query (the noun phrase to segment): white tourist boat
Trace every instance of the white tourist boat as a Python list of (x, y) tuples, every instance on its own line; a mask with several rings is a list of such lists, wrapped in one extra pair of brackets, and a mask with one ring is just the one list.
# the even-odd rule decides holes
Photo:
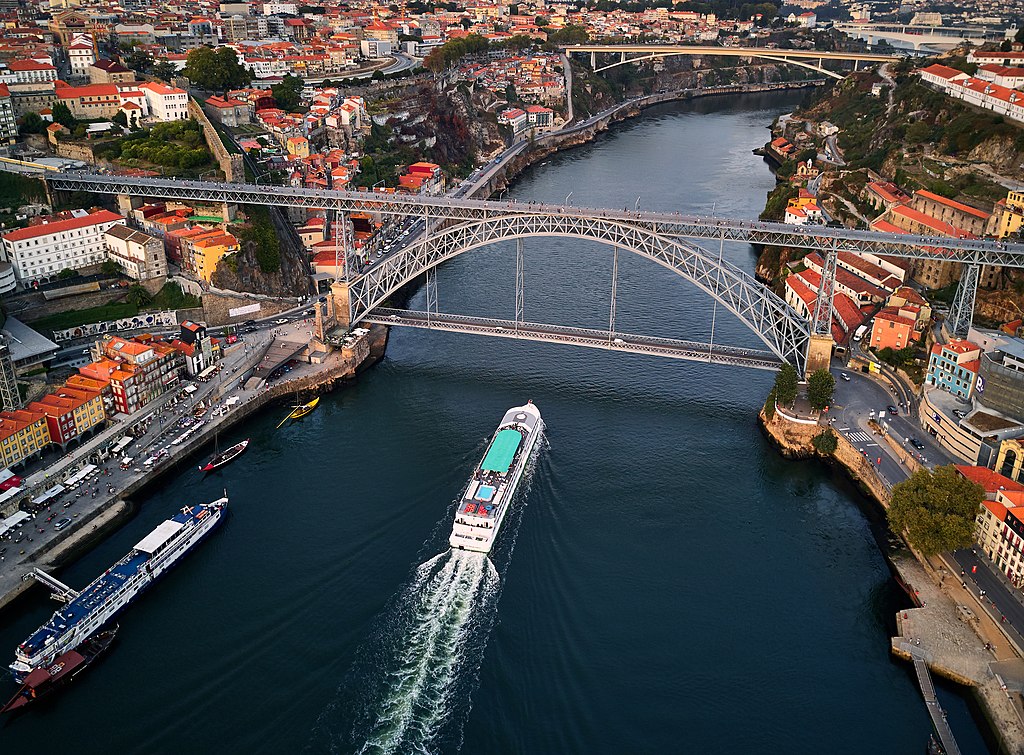
[(480, 464), (475, 471), (464, 494), (458, 504), (449, 541), (452, 548), (486, 553), (491, 550), (503, 521), (511, 506), (515, 492), (533, 452), (542, 435), (544, 424), (538, 408), (531, 402), (523, 406), (513, 407), (506, 412)]

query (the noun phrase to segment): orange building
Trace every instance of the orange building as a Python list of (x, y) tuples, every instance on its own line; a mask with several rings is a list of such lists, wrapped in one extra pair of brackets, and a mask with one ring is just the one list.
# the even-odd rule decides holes
[(29, 409), (0, 412), (0, 457), (5, 467), (11, 467), (21, 463), (33, 455), (38, 453), (51, 442), (45, 414)]

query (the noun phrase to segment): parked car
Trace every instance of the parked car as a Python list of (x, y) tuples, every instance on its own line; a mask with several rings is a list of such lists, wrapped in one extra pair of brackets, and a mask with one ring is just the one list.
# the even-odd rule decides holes
[(912, 446), (919, 451), (924, 449), (925, 445), (916, 437), (913, 437), (908, 440)]
[(64, 529), (72, 523), (71, 519), (65, 517), (56, 522), (54, 526), (55, 531), (59, 531)]
[(288, 324), (288, 320), (284, 318), (278, 318), (273, 322), (277, 325), (283, 325)]
[(962, 410), (953, 410), (953, 413), (957, 418), (962, 419), (966, 418), (967, 414), (968, 413)]
[(841, 379), (845, 381), (850, 381), (850, 378), (848, 374), (844, 372), (841, 372), (840, 375)]

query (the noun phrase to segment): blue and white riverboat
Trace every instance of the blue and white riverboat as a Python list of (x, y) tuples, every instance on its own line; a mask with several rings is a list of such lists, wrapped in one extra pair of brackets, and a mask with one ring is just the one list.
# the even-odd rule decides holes
[(56, 611), (50, 619), (17, 648), (15, 661), (10, 667), (19, 682), (35, 669), (46, 666), (57, 656), (82, 644), (222, 522), (227, 512), (228, 498), (224, 497), (213, 502), (184, 507), (179, 513), (159, 525), (127, 554), (80, 592), (75, 592), (48, 575), (40, 574), (48, 584), (56, 585), (68, 601), (67, 605)]

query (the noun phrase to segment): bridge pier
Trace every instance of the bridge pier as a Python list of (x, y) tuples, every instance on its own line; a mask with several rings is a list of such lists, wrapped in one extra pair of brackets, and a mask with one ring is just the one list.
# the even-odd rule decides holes
[(116, 197), (118, 210), (119, 214), (127, 217), (131, 215), (131, 211), (141, 206), (145, 203), (145, 198), (136, 197), (131, 195), (119, 194)]
[(805, 369), (805, 373), (808, 378), (813, 372), (821, 369), (829, 370), (834, 342), (831, 335), (811, 334), (808, 344), (807, 355)]
[(331, 286), (331, 301), (333, 305), (334, 317), (340, 327), (346, 330), (350, 329), (352, 324), (351, 301), (348, 281), (335, 281)]
[(951, 306), (944, 330), (949, 337), (967, 338), (972, 323), (979, 277), (980, 265), (964, 263), (961, 268), (961, 275), (956, 294)]
[(590, 54), (590, 59), (591, 69), (594, 70), (596, 69), (596, 53), (592, 51)]

